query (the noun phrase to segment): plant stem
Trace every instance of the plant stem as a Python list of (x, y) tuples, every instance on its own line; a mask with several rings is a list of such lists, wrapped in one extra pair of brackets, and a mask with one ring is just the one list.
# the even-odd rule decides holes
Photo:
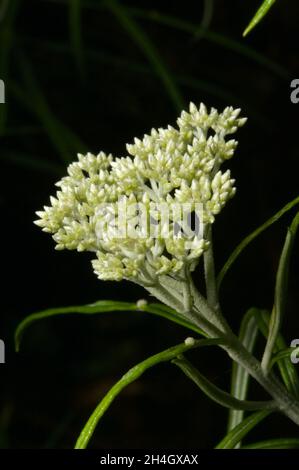
[(212, 227), (210, 224), (207, 229), (206, 237), (210, 244), (208, 250), (205, 251), (203, 256), (204, 258), (204, 268), (206, 288), (207, 300), (210, 307), (216, 311), (219, 311), (220, 309), (218, 298), (216, 279), (215, 272), (214, 257), (213, 250), (212, 231)]
[[(285, 389), (272, 372), (265, 374), (261, 368), (261, 364), (243, 345), (231, 330), (225, 319), (220, 312), (216, 312), (199, 293), (192, 282), (190, 288), (194, 303), (188, 312), (185, 310), (184, 305), (182, 289), (177, 288), (181, 284), (174, 281), (174, 284), (163, 284), (163, 286), (157, 282), (155, 286), (146, 288), (148, 291), (169, 306), (175, 309), (201, 329), (209, 338), (220, 338), (225, 342), (220, 347), (226, 351), (231, 359), (236, 362), (248, 372), (272, 397), (276, 402), (278, 410), (285, 414), (295, 423), (299, 426), (299, 401)], [(192, 281), (190, 275), (190, 282)]]
[(220, 346), (226, 351), (233, 361), (235, 361), (243, 367), (273, 398), (276, 402), (279, 410), (287, 416), (299, 426), (299, 401), (294, 398), (276, 378), (273, 373), (265, 375), (258, 360), (244, 348), (242, 344), (234, 334), (228, 334), (227, 338), (229, 342), (229, 346)]

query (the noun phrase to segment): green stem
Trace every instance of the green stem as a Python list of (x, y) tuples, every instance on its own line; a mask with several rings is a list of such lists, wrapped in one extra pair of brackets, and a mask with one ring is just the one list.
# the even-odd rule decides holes
[[(192, 283), (191, 290), (195, 305), (187, 312), (185, 311), (182, 293), (178, 294), (178, 292), (169, 285), (165, 287), (157, 283), (154, 288), (147, 289), (160, 300), (178, 311), (206, 333), (207, 337), (214, 338), (222, 338), (225, 343), (221, 347), (227, 352), (231, 359), (241, 365), (273, 398), (277, 404), (277, 408), (287, 416), (294, 422), (299, 425), (299, 401), (294, 398), (277, 379), (272, 372), (265, 375), (258, 360), (248, 351), (230, 329), (223, 316), (211, 308)], [(181, 296), (181, 300), (177, 301), (179, 296)]]
[[(258, 360), (248, 351), (234, 334), (229, 330), (223, 331), (223, 329), (219, 329), (212, 321), (203, 316), (194, 308), (188, 312), (188, 318), (198, 326), (206, 333), (208, 337), (213, 338), (220, 337), (227, 343), (221, 346), (228, 354), (233, 361), (235, 361), (243, 367), (273, 398), (277, 404), (277, 408), (287, 416), (294, 422), (299, 425), (299, 401), (294, 398), (277, 379), (272, 372), (267, 375), (265, 375)], [(168, 295), (171, 299), (172, 294), (168, 292)], [(215, 317), (216, 313), (211, 309)]]
[(222, 333), (231, 332), (231, 330), (220, 310), (216, 311), (210, 307), (207, 301), (201, 294), (197, 289), (193, 282), (193, 281), (190, 275), (191, 292), (194, 300), (194, 306), (202, 315), (205, 318), (218, 328)]
[(287, 416), (295, 423), (299, 426), (299, 401), (292, 396), (278, 380), (272, 372), (266, 375), (263, 372), (260, 362), (246, 350), (240, 341), (234, 335), (230, 334), (228, 339), (230, 343), (229, 346), (222, 346), (230, 356), (233, 361), (235, 361), (243, 367), (273, 398), (276, 402), (279, 410)]
[(206, 288), (207, 299), (208, 303), (213, 310), (219, 311), (220, 309), (217, 290), (215, 270), (214, 259), (213, 247), (212, 234), (212, 226), (210, 225), (207, 229), (206, 237), (209, 242), (209, 246), (208, 250), (204, 252), (204, 268)]

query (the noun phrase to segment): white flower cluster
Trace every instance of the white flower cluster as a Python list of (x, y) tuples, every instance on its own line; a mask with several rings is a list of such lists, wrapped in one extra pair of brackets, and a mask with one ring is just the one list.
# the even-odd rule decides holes
[[(45, 231), (53, 234), (57, 249), (73, 249), (96, 252), (96, 258), (93, 262), (94, 270), (100, 279), (119, 280), (124, 279), (146, 280), (147, 266), (157, 275), (166, 274), (175, 275), (187, 267), (193, 269), (200, 256), (208, 246), (204, 233), (200, 236), (182, 221), (179, 207), (188, 204), (189, 215), (195, 212), (197, 205), (201, 206), (200, 223), (210, 224), (235, 192), (234, 183), (229, 171), (221, 172), (219, 168), (224, 161), (232, 157), (237, 145), (236, 139), (226, 140), (226, 136), (235, 133), (247, 120), (239, 117), (240, 110), (227, 107), (221, 114), (213, 107), (209, 113), (203, 103), (198, 108), (191, 102), (189, 112), (183, 111), (177, 121), (178, 128), (154, 129), (141, 140), (136, 138), (133, 144), (126, 146), (130, 156), (115, 158), (102, 152), (98, 154), (78, 155), (78, 161), (68, 166), (68, 175), (56, 184), (59, 188), (55, 197), (50, 197), (51, 205), (38, 213), (39, 219), (35, 223)], [(127, 214), (133, 234), (122, 235), (114, 228), (123, 216), (119, 201), (129, 209)], [(143, 221), (154, 220), (155, 236), (148, 232), (135, 213), (139, 204), (145, 211)], [(166, 231), (165, 221), (157, 209), (159, 203), (168, 209), (168, 226)], [(101, 228), (99, 237), (99, 223)]]

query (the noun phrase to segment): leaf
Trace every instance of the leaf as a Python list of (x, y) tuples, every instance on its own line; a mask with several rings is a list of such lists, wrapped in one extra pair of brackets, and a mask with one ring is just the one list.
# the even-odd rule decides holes
[(197, 31), (194, 34), (194, 39), (197, 41), (203, 37), (206, 30), (208, 30), (210, 26), (213, 17), (214, 5), (214, 1), (212, 0), (204, 0), (203, 11), (202, 18), (199, 26)]
[(116, 0), (109, 0), (105, 2), (105, 6), (113, 13), (119, 22), (142, 51), (163, 83), (166, 91), (171, 99), (175, 107), (179, 111), (184, 108), (184, 101), (178, 88), (170, 72), (160, 56), (159, 52), (145, 32), (142, 29), (135, 21), (130, 14), (127, 8)]
[(276, 343), (276, 339), (278, 335), (281, 325), (284, 312), (287, 292), (288, 276), (290, 259), (294, 241), (299, 223), (299, 211), (294, 218), (290, 227), (287, 232), (287, 234), (280, 258), (276, 278), (275, 292), (274, 305), (270, 319), (269, 326), (269, 332), (265, 349), (262, 361), (262, 368), (266, 374), (268, 373), (271, 367), (271, 358)]
[[(293, 394), (294, 397), (299, 398), (299, 380), (296, 368), (292, 362), (288, 359), (278, 359), (278, 366), (283, 380), (289, 392)], [(270, 316), (268, 312), (264, 310), (260, 310), (259, 314), (256, 315), (257, 322), (260, 330), (267, 340), (268, 334), (268, 327), (270, 319)], [(286, 349), (286, 344), (281, 333), (277, 337), (274, 352)]]
[(69, 28), (70, 42), (76, 64), (79, 71), (82, 77), (84, 76), (85, 72), (84, 68), (83, 53), (82, 39), (81, 24), (81, 18), (82, 0), (68, 0), (69, 4)]
[(169, 27), (178, 30), (191, 34), (193, 36), (196, 32), (201, 31), (203, 36), (207, 40), (219, 46), (248, 58), (261, 65), (282, 78), (288, 79), (290, 74), (285, 68), (260, 53), (251, 47), (241, 42), (236, 41), (230, 38), (211, 30), (205, 30), (198, 27), (199, 26), (180, 18), (166, 15), (155, 10), (136, 8), (127, 8), (131, 14), (137, 18), (146, 19)]
[(274, 439), (257, 442), (243, 446), (242, 445), (242, 449), (290, 449), (299, 448), (299, 439), (297, 438), (277, 438), (279, 439)]
[(273, 356), (271, 360), (271, 368), (275, 364), (282, 359), (290, 359), (291, 354), (294, 353), (297, 355), (299, 354), (299, 347), (295, 348), (294, 347), (290, 347), (279, 351), (274, 355)]
[[(252, 308), (247, 311), (242, 320), (239, 335), (239, 339), (244, 346), (249, 352), (253, 351), (256, 342), (258, 331), (258, 327), (255, 316), (258, 312), (256, 308)], [(246, 398), (247, 394), (250, 376), (247, 371), (236, 362), (233, 362), (232, 371), (231, 390), (231, 394), (238, 399), (243, 400)], [(233, 409), (229, 411), (228, 428), (228, 432), (242, 422), (244, 415), (244, 410), (235, 410)]]
[(269, 410), (263, 410), (252, 414), (245, 419), (225, 436), (215, 448), (218, 449), (234, 449), (239, 442), (257, 425), (272, 412)]
[[(208, 41), (226, 49), (232, 51), (250, 59), (255, 62), (261, 65), (282, 78), (289, 79), (290, 73), (281, 65), (273, 61), (248, 45), (230, 38), (204, 27), (200, 27), (195, 23), (189, 22), (181, 18), (162, 13), (154, 9), (146, 8), (131, 7), (127, 6), (126, 9), (127, 14), (132, 18), (139, 18), (167, 26), (176, 30), (185, 32), (193, 36), (199, 33)], [(83, 2), (82, 6), (90, 9), (97, 10), (107, 8), (109, 0), (101, 2), (95, 1)]]
[(129, 370), (109, 391), (100, 402), (85, 425), (76, 443), (75, 448), (78, 449), (85, 449), (92, 436), (99, 421), (114, 400), (124, 388), (137, 379), (148, 369), (162, 362), (166, 362), (170, 361), (182, 353), (194, 348), (219, 344), (219, 339), (206, 339), (204, 340), (196, 340), (191, 346), (184, 343), (178, 345), (163, 351), (148, 358)]
[(269, 227), (276, 222), (287, 212), (292, 209), (295, 205), (299, 203), (299, 197), (297, 197), (287, 204), (275, 214), (266, 221), (266, 222), (256, 229), (241, 241), (241, 242), (234, 250), (231, 254), (219, 273), (217, 277), (217, 285), (219, 290), (223, 280), (226, 274), (236, 260), (247, 246)]
[[(173, 78), (177, 84), (193, 89), (202, 91), (218, 98), (225, 103), (229, 102), (241, 107), (246, 104), (246, 108), (252, 120), (260, 127), (267, 129), (271, 128), (270, 122), (267, 116), (261, 114), (260, 110), (256, 110), (247, 103), (239, 96), (224, 89), (214, 82), (185, 75), (176, 74)], [(118, 56), (95, 49), (85, 48), (85, 54), (88, 59), (95, 62), (100, 62), (106, 65), (118, 68), (124, 68), (130, 71), (134, 74), (154, 75), (158, 76), (156, 70), (142, 63), (135, 62), (122, 56)], [(69, 46), (60, 42), (48, 41), (39, 41), (38, 45), (35, 42), (35, 47), (40, 46), (43, 50), (46, 48), (52, 52), (62, 54), (70, 54), (71, 50)], [(22, 36), (22, 41), (31, 44), (33, 42), (31, 38)]]
[(261, 409), (275, 409), (276, 405), (275, 401), (252, 401), (240, 400), (219, 388), (212, 383), (204, 376), (188, 361), (183, 357), (179, 356), (171, 361), (182, 370), (188, 378), (189, 378), (211, 399), (222, 406), (228, 408), (232, 408), (238, 410), (249, 410), (249, 411)]
[(264, 0), (263, 2), (246, 28), (243, 33), (243, 37), (245, 37), (249, 32), (253, 30), (256, 26), (264, 17), (268, 12), (270, 9), (274, 4), (276, 0)]
[(73, 154), (80, 152), (87, 152), (87, 146), (66, 126), (54, 115), (47, 102), (37, 81), (30, 64), (25, 57), (21, 57), (20, 62), (22, 67), (21, 70), (26, 89), (25, 91), (19, 85), (12, 81), (9, 84), (9, 88), (12, 92), (15, 98), (23, 104), (27, 108), (37, 116), (43, 125), (53, 145), (61, 156), (62, 161), (67, 162), (73, 159)]
[(79, 314), (92, 314), (105, 313), (115, 311), (133, 311), (138, 312), (142, 311), (166, 318), (197, 333), (205, 336), (205, 334), (197, 327), (186, 320), (173, 310), (166, 306), (154, 303), (139, 307), (137, 303), (124, 302), (118, 301), (103, 300), (90, 304), (78, 306), (71, 306), (46, 309), (30, 315), (25, 318), (18, 326), (15, 333), (15, 347), (16, 351), (19, 351), (21, 340), (26, 329), (34, 322), (53, 316), (78, 313)]

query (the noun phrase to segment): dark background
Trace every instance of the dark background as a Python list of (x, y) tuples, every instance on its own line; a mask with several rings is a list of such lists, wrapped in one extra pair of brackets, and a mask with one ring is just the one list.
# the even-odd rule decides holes
[[(1, 177), (0, 194), (2, 239), (0, 336), (6, 343), (6, 364), (0, 366), (0, 446), (4, 448), (71, 448), (90, 413), (107, 390), (128, 368), (152, 354), (182, 341), (189, 334), (181, 327), (142, 313), (112, 313), (89, 317), (77, 315), (50, 319), (37, 323), (27, 331), (19, 354), (14, 353), (13, 338), (15, 326), (29, 313), (49, 307), (82, 304), (101, 299), (118, 299), (134, 301), (147, 295), (144, 291), (129, 283), (99, 282), (92, 272), (89, 254), (54, 251), (54, 242), (33, 225), (34, 212), (42, 208), (54, 190), (54, 182), (64, 175), (67, 162), (75, 158), (78, 151), (104, 151), (124, 156), (125, 143), (155, 127), (174, 124), (183, 102), (202, 102), (220, 109), (228, 105), (241, 107), (250, 120), (237, 136), (240, 143), (235, 157), (229, 164), (237, 183), (237, 195), (217, 219), (215, 230), (216, 265), (219, 269), (231, 251), (243, 237), (298, 194), (298, 164), (299, 106), (290, 102), (290, 81), (298, 76), (298, 27), (299, 9), (297, 0), (277, 3), (266, 18), (247, 39), (242, 39), (242, 32), (260, 1), (218, 0), (205, 4), (206, 12), (211, 12), (211, 20), (200, 30), (204, 7), (204, 1), (122, 1), (123, 8), (114, 2), (88, 1), (10, 0), (3, 12), (0, 27), (0, 76), (6, 84), (6, 103), (1, 105)], [(213, 447), (225, 432), (227, 412), (210, 401), (171, 364), (163, 364), (149, 371), (120, 395), (102, 421), (90, 445), (96, 448)], [(245, 251), (225, 280), (221, 295), (226, 316), (236, 330), (246, 309), (254, 305), (271, 309), (276, 268), (290, 215), (286, 216)], [(223, 353), (211, 349), (190, 354), (200, 369), (217, 385), (228, 388), (231, 365)], [(292, 264), (284, 331), (287, 342), (299, 337), (298, 302), (298, 242)], [(260, 425), (247, 440), (298, 434), (298, 430), (283, 417), (273, 416)], [(251, 397), (263, 397), (263, 392), (252, 386)], [(199, 280), (203, 274), (199, 269), (195, 275)]]

